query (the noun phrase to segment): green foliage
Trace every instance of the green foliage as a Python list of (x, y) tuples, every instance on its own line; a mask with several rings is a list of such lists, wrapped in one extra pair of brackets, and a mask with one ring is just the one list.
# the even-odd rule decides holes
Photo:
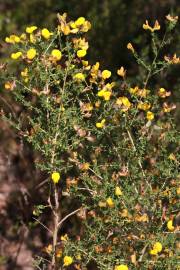
[[(166, 90), (161, 78), (165, 78), (169, 68), (180, 61), (178, 57), (165, 56), (163, 50), (171, 44), (174, 25), (177, 19), (172, 17), (173, 23), (168, 21), (167, 29), (162, 37), (158, 33), (160, 29), (150, 30), (149, 45), (144, 49), (141, 55), (135, 47), (130, 49), (137, 63), (141, 67), (137, 76), (130, 78), (123, 73), (116, 81), (111, 81), (111, 72), (107, 70), (101, 70), (99, 63), (93, 65), (83, 61), (81, 57), (77, 56), (79, 50), (87, 51), (88, 45), (81, 35), (91, 27), (88, 21), (66, 21), (66, 15), (58, 16), (59, 24), (51, 36), (45, 40), (40, 29), (34, 31), (19, 42), (14, 42), (13, 52), (23, 53), (19, 58), (12, 61), (15, 68), (14, 74), (10, 73), (12, 64), (9, 60), (5, 82), (5, 89), (11, 91), (17, 103), (24, 107), (15, 121), (13, 117), (4, 116), (18, 131), (20, 135), (32, 145), (33, 149), (42, 156), (37, 165), (48, 175), (48, 183), (46, 187), (48, 207), (52, 210), (51, 214), (54, 224), (52, 245), (47, 251), (52, 267), (62, 269), (71, 264), (84, 269), (88, 264), (93, 262), (99, 269), (172, 269), (178, 266), (176, 243), (177, 227), (175, 223), (175, 219), (178, 207), (178, 189), (177, 185), (179, 160), (179, 135), (173, 119), (173, 112), (176, 106), (169, 102), (170, 92)], [(68, 237), (62, 236), (61, 229), (68, 218), (72, 219), (72, 228), (67, 231)], [(34, 215), (39, 216), (45, 208), (41, 203), (35, 207)], [(52, 172), (57, 172), (61, 177), (60, 181), (55, 182), (52, 176)], [(173, 226), (172, 230), (167, 227), (168, 220), (173, 220)], [(153, 245), (160, 242), (162, 250), (158, 251)], [(29, 54), (32, 47), (36, 53), (33, 57)], [(53, 49), (58, 50), (54, 56)], [(44, 259), (42, 255), (38, 264)], [(114, 1), (115, 8), (118, 2)], [(107, 16), (105, 9), (103, 15)], [(126, 268), (121, 267), (127, 264)]]

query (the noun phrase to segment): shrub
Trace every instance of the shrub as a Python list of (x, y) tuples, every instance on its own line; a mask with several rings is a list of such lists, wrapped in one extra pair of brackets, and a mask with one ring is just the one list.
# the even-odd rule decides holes
[[(99, 62), (92, 64), (85, 60), (89, 45), (83, 35), (91, 28), (91, 24), (83, 16), (74, 21), (68, 21), (66, 14), (58, 15), (59, 24), (53, 32), (33, 26), (26, 27), (26, 32), (19, 36), (13, 35), (6, 38), (6, 42), (12, 44), (11, 60), (8, 61), (4, 87), (14, 95), (16, 102), (24, 108), (18, 118), (16, 111), (7, 115), (2, 113), (4, 118), (17, 130), (19, 135), (29, 142), (40, 155), (36, 165), (48, 175), (48, 180), (43, 183), (44, 191), (47, 195), (47, 203), (34, 206), (34, 217), (42, 226), (41, 215), (46, 212), (46, 208), (51, 209), (51, 218), (53, 222), (53, 228), (48, 228), (48, 222), (43, 225), (42, 230), (47, 229), (52, 236), (52, 240), (45, 249), (46, 253), (36, 260), (36, 266), (40, 267), (41, 263), (48, 266), (50, 260), (52, 269), (64, 269), (70, 265), (75, 269), (85, 269), (92, 262), (93, 268), (122, 270), (133, 269), (175, 269), (178, 261), (177, 257), (176, 238), (178, 228), (177, 219), (177, 207), (179, 191), (177, 179), (179, 160), (178, 147), (179, 135), (173, 119), (173, 112), (176, 107), (171, 101), (171, 90), (164, 89), (164, 81), (159, 85), (153, 81), (154, 76), (159, 76), (175, 64), (179, 64), (180, 60), (176, 55), (172, 56), (163, 55), (163, 48), (170, 44), (173, 30), (177, 21), (177, 17), (166, 16), (167, 26), (163, 39), (159, 37), (160, 26), (157, 20), (153, 27), (146, 21), (142, 28), (150, 34), (153, 59), (151, 63), (141, 57), (134, 46), (130, 42), (127, 46), (139, 65), (144, 69), (140, 80), (138, 75), (137, 85), (131, 85), (127, 70), (123, 67), (118, 68), (117, 77), (113, 77), (110, 70), (101, 70)], [(67, 234), (62, 234), (62, 228), (66, 225)]]

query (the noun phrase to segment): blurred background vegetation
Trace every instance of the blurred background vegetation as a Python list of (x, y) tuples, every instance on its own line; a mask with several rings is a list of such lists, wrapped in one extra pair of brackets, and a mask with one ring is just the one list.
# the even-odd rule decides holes
[[(132, 42), (137, 50), (145, 57), (151, 57), (151, 55), (145, 47), (149, 43), (148, 34), (141, 28), (146, 19), (153, 25), (156, 18), (159, 22), (163, 31), (165, 27), (164, 23), (166, 14), (176, 15), (180, 14), (180, 9), (179, 0), (80, 0), (82, 1), (73, 0), (0, 0), (0, 63), (6, 60), (4, 55), (8, 56), (8, 46), (4, 41), (5, 37), (13, 33), (18, 34), (25, 31), (26, 26), (31, 25), (35, 25), (52, 29), (57, 25), (57, 13), (62, 13), (67, 12), (70, 19), (75, 19), (80, 16), (86, 17), (92, 24), (92, 28), (88, 35), (88, 40), (90, 45), (89, 54), (89, 58), (91, 63), (98, 61), (102, 62), (102, 67), (110, 69), (115, 72), (120, 66), (124, 66), (128, 71), (128, 75), (132, 75), (132, 83), (139, 81), (141, 76), (136, 74), (143, 72), (143, 70), (139, 70), (131, 54), (126, 47), (128, 42)], [(41, 175), (37, 173), (33, 165), (34, 155), (28, 145), (24, 145), (17, 135), (4, 123), (0, 121), (0, 217), (3, 221), (0, 227), (2, 235), (1, 243), (7, 243), (8, 255), (0, 254), (0, 267), (4, 264), (7, 259), (10, 260), (4, 269), (27, 269), (25, 268), (12, 268), (23, 263), (22, 254), (20, 262), (17, 262), (19, 257), (14, 255), (13, 243), (24, 252), (24, 258), (28, 258), (30, 250), (37, 250), (47, 244), (47, 235), (42, 235), (42, 231), (37, 232), (37, 228), (31, 231), (27, 239), (24, 225), (33, 223), (32, 216), (32, 211), (33, 205), (43, 201), (43, 190), (38, 190), (34, 191), (34, 186), (45, 178)], [(179, 68), (177, 65), (172, 67), (170, 72), (163, 73), (159, 81), (155, 82), (156, 87), (164, 87), (171, 91), (173, 101), (178, 102), (178, 90), (180, 85)], [(179, 22), (174, 34), (174, 39), (167, 53), (171, 55), (175, 53), (179, 56), (180, 48)], [(0, 107), (4, 109), (6, 106), (6, 101), (11, 104), (11, 99), (8, 94), (3, 93), (3, 88), (2, 81), (0, 81)], [(40, 235), (42, 239), (35, 241), (34, 238)], [(8, 246), (9, 239), (11, 244)], [(25, 246), (21, 245), (26, 242)], [(9, 230), (5, 230), (8, 226)]]

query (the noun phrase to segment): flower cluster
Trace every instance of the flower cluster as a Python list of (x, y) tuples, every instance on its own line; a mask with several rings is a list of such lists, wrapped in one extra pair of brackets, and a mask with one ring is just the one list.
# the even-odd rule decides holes
[(91, 27), (91, 26), (90, 22), (85, 19), (84, 17), (80, 17), (75, 21), (73, 21), (67, 22), (67, 15), (65, 12), (63, 15), (59, 15), (58, 17), (60, 24), (58, 27), (59, 31), (62, 31), (64, 35), (69, 35), (70, 33), (75, 34), (87, 32)]

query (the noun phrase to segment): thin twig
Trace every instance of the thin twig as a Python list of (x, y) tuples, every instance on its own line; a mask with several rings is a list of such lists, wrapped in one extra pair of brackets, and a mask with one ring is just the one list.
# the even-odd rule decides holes
[(91, 189), (87, 188), (78, 188), (76, 189), (81, 190), (88, 191), (92, 196), (96, 194), (96, 192)]
[[(133, 139), (129, 130), (127, 130), (128, 135), (133, 147), (134, 151), (137, 152), (137, 150), (134, 143)], [(138, 158), (138, 163), (142, 171), (144, 178), (145, 176), (145, 174), (140, 160)]]
[(56, 37), (52, 39), (52, 40), (46, 49), (45, 48), (44, 54), (46, 54), (49, 48), (50, 48), (54, 41)]
[(142, 262), (143, 257), (148, 246), (148, 244), (146, 244), (143, 249), (142, 249), (140, 258), (139, 258), (138, 262)]
[[(164, 35), (163, 39), (160, 45), (156, 55), (155, 54), (155, 58), (154, 58), (152, 63), (151, 66), (152, 67), (153, 67), (155, 63), (161, 49), (165, 40), (167, 34), (167, 30)], [(148, 73), (146, 79), (144, 83), (144, 90), (146, 88), (149, 80), (152, 74), (152, 68), (151, 68)]]
[(71, 216), (75, 214), (79, 211), (80, 211), (81, 208), (79, 208), (75, 210), (67, 215), (62, 219), (61, 220), (58, 224), (58, 229), (62, 224), (63, 222)]
[(51, 209), (54, 215), (55, 215), (55, 212), (52, 205), (51, 201), (50, 196), (49, 196), (47, 201), (49, 205), (49, 206)]
[(47, 227), (47, 226), (42, 223), (37, 219), (33, 217), (33, 219), (39, 223), (41, 225), (52, 234), (54, 233)]
[(90, 168), (88, 169), (96, 175), (96, 176), (102, 180), (104, 179), (94, 171), (94, 170)]
[(16, 82), (22, 86), (23, 86), (23, 88), (27, 89), (30, 93), (31, 91), (31, 89), (29, 88), (20, 81), (16, 79), (16, 81), (14, 82)]
[(46, 179), (37, 185), (35, 189), (39, 189), (41, 187), (49, 181), (49, 178)]

